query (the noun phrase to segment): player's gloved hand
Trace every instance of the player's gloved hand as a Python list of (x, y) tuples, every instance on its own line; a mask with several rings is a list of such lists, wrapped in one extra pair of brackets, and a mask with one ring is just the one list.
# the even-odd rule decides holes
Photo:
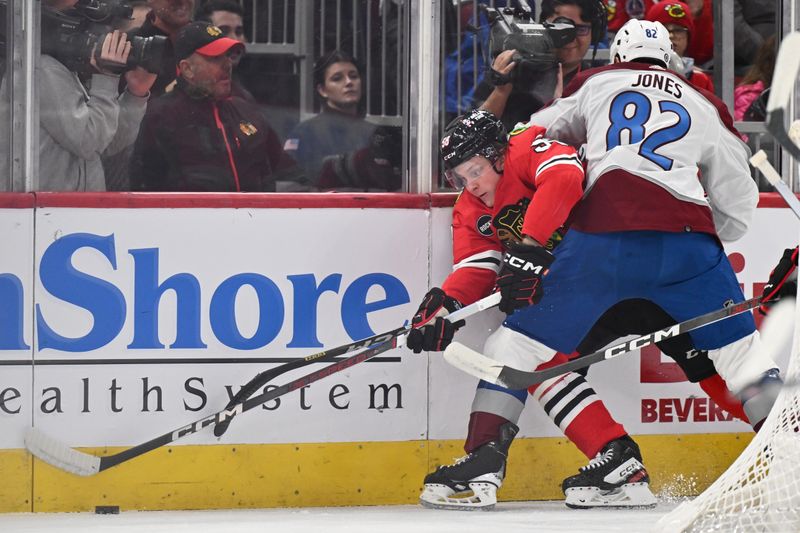
[(504, 256), (504, 263), (498, 275), (495, 288), (501, 292), (501, 301), (498, 309), (509, 315), (518, 309), (538, 303), (543, 296), (542, 279), (555, 259), (553, 255), (544, 248), (538, 245), (518, 243), (512, 243)]
[(452, 324), (444, 318), (448, 314), (461, 308), (460, 302), (446, 295), (441, 288), (432, 288), (426, 295), (412, 320), (412, 329), (409, 333), (405, 344), (415, 353), (419, 353), (423, 351), (442, 351), (450, 344), (456, 331), (466, 323), (463, 319)]
[(772, 306), (785, 296), (796, 296), (797, 292), (797, 275), (796, 271), (798, 264), (798, 247), (791, 249), (786, 249), (778, 264), (771, 273), (768, 282), (765, 286), (762, 295), (761, 303), (759, 309), (760, 313), (766, 315)]

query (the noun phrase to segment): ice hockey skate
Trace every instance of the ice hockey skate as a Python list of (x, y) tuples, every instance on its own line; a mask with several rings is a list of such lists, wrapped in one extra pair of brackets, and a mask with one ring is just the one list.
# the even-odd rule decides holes
[(519, 428), (510, 421), (500, 427), (499, 440), (486, 443), (451, 465), (438, 467), (434, 472), (427, 475), (424, 481), (425, 485), (419, 503), (428, 508), (459, 510), (491, 510), (497, 502), (496, 493), (501, 486), (504, 478), (509, 447)]
[(639, 449), (635, 442), (629, 438), (621, 438), (610, 442), (586, 466), (579, 468), (579, 473), (564, 480), (562, 487), (566, 497), (566, 505), (571, 508), (620, 507), (654, 507), (657, 502), (649, 487), (649, 477), (642, 461)]

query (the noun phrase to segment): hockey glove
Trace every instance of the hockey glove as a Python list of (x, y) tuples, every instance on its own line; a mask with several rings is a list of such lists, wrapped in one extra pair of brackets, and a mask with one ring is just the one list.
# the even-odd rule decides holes
[(798, 247), (791, 249), (786, 249), (778, 264), (771, 273), (768, 282), (765, 286), (762, 295), (761, 304), (759, 308), (760, 313), (766, 315), (772, 306), (785, 296), (795, 297), (797, 293), (797, 276), (796, 271), (798, 264)]
[(465, 324), (464, 319), (453, 323), (443, 318), (448, 314), (461, 308), (460, 302), (446, 295), (441, 288), (433, 288), (426, 295), (412, 320), (412, 328), (407, 337), (406, 344), (415, 354), (424, 351), (442, 351), (450, 344), (456, 331)]
[(538, 303), (543, 296), (542, 279), (555, 259), (553, 255), (542, 246), (518, 243), (511, 243), (508, 251), (504, 256), (504, 263), (498, 275), (495, 288), (501, 292), (501, 301), (498, 309), (509, 315), (518, 309)]

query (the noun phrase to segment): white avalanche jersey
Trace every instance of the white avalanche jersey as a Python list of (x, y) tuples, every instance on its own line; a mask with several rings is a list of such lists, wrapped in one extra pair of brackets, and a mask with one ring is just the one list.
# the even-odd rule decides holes
[(578, 146), (586, 143), (587, 179), (584, 196), (573, 212), (572, 228), (591, 233), (614, 231), (647, 230), (710, 233), (725, 241), (737, 240), (746, 232), (758, 202), (758, 192), (748, 166), (749, 150), (741, 140), (723, 103), (711, 93), (696, 89), (682, 76), (657, 66), (638, 63), (620, 63), (586, 71), (578, 75), (566, 88), (562, 97), (532, 116), (531, 123), (545, 127), (547, 137)]

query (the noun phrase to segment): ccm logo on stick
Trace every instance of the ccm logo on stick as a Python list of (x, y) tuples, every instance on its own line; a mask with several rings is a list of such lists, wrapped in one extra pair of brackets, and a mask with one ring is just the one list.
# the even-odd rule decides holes
[(611, 347), (605, 350), (605, 359), (610, 359), (628, 352), (642, 348), (680, 334), (680, 324), (675, 325), (653, 333)]

